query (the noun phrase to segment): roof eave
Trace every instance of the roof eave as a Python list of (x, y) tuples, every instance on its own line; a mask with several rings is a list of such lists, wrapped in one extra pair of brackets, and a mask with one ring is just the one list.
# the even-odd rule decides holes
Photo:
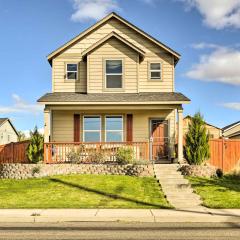
[(161, 105), (178, 104), (188, 104), (192, 101), (154, 101), (136, 102), (96, 102), (88, 101), (82, 102), (84, 101), (78, 102), (69, 102), (65, 101), (65, 102), (44, 101), (39, 100), (37, 101), (41, 104), (48, 105)]

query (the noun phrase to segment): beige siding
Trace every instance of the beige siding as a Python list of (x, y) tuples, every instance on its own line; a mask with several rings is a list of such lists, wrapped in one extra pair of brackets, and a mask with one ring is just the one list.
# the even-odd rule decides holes
[[(125, 119), (127, 113), (133, 114), (133, 141), (147, 141), (150, 136), (150, 124), (149, 122), (151, 118), (155, 118), (168, 119), (169, 121), (169, 126), (170, 136), (173, 137), (175, 136), (175, 118), (174, 110), (152, 110), (124, 111), (112, 111), (114, 110), (108, 111), (83, 111), (85, 112), (77, 111), (69, 111), (54, 110), (52, 113), (52, 141), (60, 141), (69, 142), (73, 141), (73, 117), (74, 113), (79, 113), (82, 119), (83, 116), (84, 115), (100, 115), (104, 118), (105, 115), (123, 115)], [(124, 119), (124, 133), (126, 128), (126, 122)], [(104, 139), (104, 133), (102, 133), (102, 139)], [(81, 131), (82, 129), (82, 120), (81, 121)], [(104, 130), (104, 124), (102, 128)], [(124, 134), (124, 140), (126, 135)]]
[[(218, 139), (219, 138), (222, 136), (222, 133), (221, 129), (220, 129), (208, 124), (205, 125), (207, 130), (210, 135), (210, 138)], [(188, 132), (189, 124), (190, 124), (190, 120), (189, 118), (185, 118), (183, 121), (183, 131), (184, 135)]]
[(7, 121), (1, 125), (0, 128), (0, 145), (6, 144), (12, 142), (17, 142), (18, 140), (17, 134), (16, 133), (9, 122)]
[[(70, 61), (70, 62), (74, 61), (81, 62), (81, 53), (86, 49), (113, 31), (140, 48), (146, 52), (146, 56), (142, 62), (141, 61), (138, 68), (139, 70), (132, 76), (139, 80), (139, 91), (144, 92), (165, 92), (174, 91), (174, 70), (173, 57), (163, 49), (162, 49), (127, 26), (115, 19), (112, 19), (107, 22), (70, 47), (53, 60), (53, 91), (71, 92), (74, 91), (82, 92), (86, 91), (86, 71), (86, 65), (82, 64), (82, 68), (80, 70), (80, 81), (76, 83), (74, 82), (70, 83), (64, 80), (65, 70), (65, 62)], [(152, 61), (158, 61), (162, 63), (162, 81), (149, 81), (148, 76), (148, 63)], [(138, 92), (134, 83), (126, 85), (125, 92)], [(113, 54), (112, 52), (113, 48), (109, 48), (109, 41), (105, 50), (105, 55), (109, 50), (109, 55)], [(120, 50), (123, 48), (120, 44), (115, 50)], [(99, 93), (100, 89), (98, 85), (95, 91)], [(90, 91), (94, 91), (94, 89), (90, 87)], [(90, 62), (90, 67), (94, 67)], [(129, 54), (133, 53), (129, 50)]]
[(105, 59), (121, 59), (123, 63), (123, 91), (128, 92), (137, 92), (137, 70), (138, 54), (127, 46), (118, 40), (112, 37), (109, 41), (98, 48), (89, 55), (89, 67), (88, 72), (89, 76), (88, 81), (88, 93), (95, 92), (101, 92), (105, 91)]
[[(86, 92), (87, 82), (87, 73), (86, 62), (82, 61), (80, 57), (72, 57), (74, 56), (69, 57), (64, 54), (61, 55), (54, 59), (52, 66), (52, 70), (53, 72), (52, 76), (53, 86), (53, 92)], [(73, 80), (67, 80), (66, 77), (66, 64), (69, 63), (77, 63), (78, 65), (78, 77), (77, 81)]]
[[(225, 131), (224, 132), (224, 137), (228, 137), (232, 139), (240, 139), (240, 125), (236, 125), (238, 126), (235, 126)], [(234, 135), (237, 133), (239, 133), (237, 136), (233, 137), (231, 136)]]

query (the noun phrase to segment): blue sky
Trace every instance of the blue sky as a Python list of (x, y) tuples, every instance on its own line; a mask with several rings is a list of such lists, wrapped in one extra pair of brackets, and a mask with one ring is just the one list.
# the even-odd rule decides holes
[(115, 11), (128, 20), (175, 50), (180, 53), (182, 57), (176, 68), (176, 91), (182, 92), (192, 100), (191, 104), (184, 106), (185, 114), (193, 114), (199, 110), (203, 113), (206, 121), (221, 127), (235, 121), (240, 120), (240, 0), (213, 0), (209, 1), (203, 0), (10, 0), (6, 1), (0, 0), (0, 27), (1, 31), (0, 44), (1, 61), (0, 68), (0, 117), (10, 117), (18, 130), (30, 130), (36, 125), (43, 128), (43, 120), (42, 107), (36, 104), (36, 100), (45, 93), (51, 91), (51, 68), (47, 61), (46, 56), (51, 52), (110, 12)]

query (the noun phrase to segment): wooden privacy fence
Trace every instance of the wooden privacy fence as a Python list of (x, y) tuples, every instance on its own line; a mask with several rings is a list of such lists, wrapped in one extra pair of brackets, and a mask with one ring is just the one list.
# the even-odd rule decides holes
[[(44, 163), (65, 163), (72, 162), (71, 155), (77, 153), (78, 157), (78, 162), (87, 163), (92, 163), (98, 158), (104, 155), (106, 162), (112, 162), (116, 161), (116, 154), (120, 148), (131, 148), (134, 156), (133, 156), (135, 160), (149, 160), (149, 146), (148, 142), (90, 142), (68, 143), (53, 142), (49, 143), (44, 143)], [(101, 156), (98, 155), (101, 154)]]
[(0, 163), (29, 163), (29, 161), (26, 155), (26, 150), (29, 144), (29, 141), (22, 141), (24, 142), (19, 142), (6, 144), (4, 145), (0, 145)]
[(210, 158), (209, 163), (214, 166), (221, 169), (225, 172), (228, 172), (234, 169), (240, 162), (240, 140), (222, 139), (212, 139), (209, 141), (210, 149)]

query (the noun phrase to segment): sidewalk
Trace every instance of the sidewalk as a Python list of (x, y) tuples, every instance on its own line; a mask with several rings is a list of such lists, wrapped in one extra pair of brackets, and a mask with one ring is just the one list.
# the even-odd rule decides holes
[(200, 207), (202, 208), (173, 210), (165, 209), (151, 209), (153, 210), (145, 209), (0, 209), (0, 223), (19, 222), (82, 222), (93, 221), (91, 222), (106, 221), (116, 221), (139, 222), (236, 222), (240, 223), (240, 209), (209, 209)]

